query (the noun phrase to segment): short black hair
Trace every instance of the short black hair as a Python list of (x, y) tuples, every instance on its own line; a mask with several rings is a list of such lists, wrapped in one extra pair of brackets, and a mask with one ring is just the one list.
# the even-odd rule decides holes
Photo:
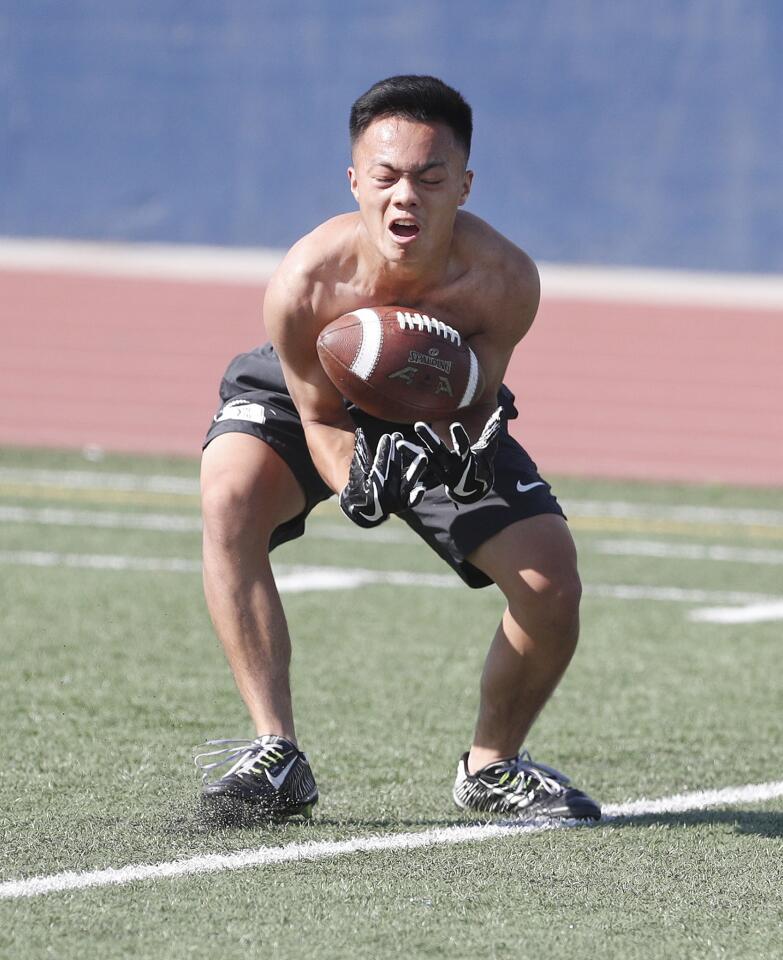
[(473, 123), (471, 107), (459, 92), (433, 76), (423, 75), (398, 75), (379, 81), (357, 99), (351, 108), (349, 129), (352, 147), (373, 121), (382, 117), (399, 116), (413, 121), (429, 123), (439, 121), (449, 126), (458, 142), (465, 148), (466, 160), (470, 153)]

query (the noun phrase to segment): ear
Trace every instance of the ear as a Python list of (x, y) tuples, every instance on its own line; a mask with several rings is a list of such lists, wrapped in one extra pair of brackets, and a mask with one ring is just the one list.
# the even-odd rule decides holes
[(350, 189), (357, 203), (359, 203), (359, 199), (358, 182), (355, 169), (353, 167), (349, 167), (347, 171), (350, 187)]
[(465, 204), (469, 196), (471, 190), (474, 174), (473, 170), (466, 170), (464, 176), (462, 191), (459, 201), (459, 207)]

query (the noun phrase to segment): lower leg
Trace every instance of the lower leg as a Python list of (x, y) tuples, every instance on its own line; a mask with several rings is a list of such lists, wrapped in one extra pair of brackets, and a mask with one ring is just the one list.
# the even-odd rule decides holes
[(560, 623), (555, 630), (525, 628), (507, 608), (490, 647), (482, 674), (479, 713), (468, 763), (471, 774), (491, 762), (512, 756), (518, 752), (534, 721), (556, 687), (573, 655), (578, 635), (578, 618), (574, 617), (570, 623)]
[(469, 758), (469, 771), (473, 772), (489, 763), (515, 755), (519, 750), (535, 719), (553, 692), (573, 656), (578, 637), (581, 588), (577, 571), (575, 546), (565, 521), (557, 515), (541, 515), (517, 523), (505, 529), (483, 545), (468, 559), (492, 578), (506, 596), (507, 608), (489, 649), (482, 676), (479, 714)]
[(202, 464), (203, 566), (205, 596), (214, 627), (222, 644), (239, 691), (253, 721), (257, 733), (277, 734), (296, 743), (289, 678), (291, 646), (286, 620), (269, 561), (268, 543), (273, 529), (302, 512), (305, 505), (304, 494), (285, 463), (271, 448), (256, 438), (242, 434), (226, 434), (215, 438), (205, 451)]
[(258, 549), (257, 543), (252, 555), (244, 551), (244, 558), (238, 563), (220, 542), (214, 542), (205, 532), (204, 553), (204, 590), (211, 618), (224, 650), (240, 694), (248, 710), (257, 733), (272, 733), (296, 742), (289, 677), (291, 645), (285, 617), (267, 556), (256, 556)]

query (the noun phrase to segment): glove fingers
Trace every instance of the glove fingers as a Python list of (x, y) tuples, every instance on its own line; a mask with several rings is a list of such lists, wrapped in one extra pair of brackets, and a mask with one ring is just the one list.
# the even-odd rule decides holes
[(411, 442), (404, 439), (399, 435), (400, 439), (396, 440), (395, 445), (398, 456), (400, 460), (401, 469), (404, 471), (406, 476), (408, 471), (413, 464), (417, 464), (420, 459), (424, 459), (424, 465), (426, 466), (428, 459), (426, 451), (421, 447)]
[(426, 491), (425, 487), (422, 485), (417, 485), (411, 491), (408, 498), (408, 506), (411, 508), (415, 507), (422, 499)]
[(503, 408), (499, 406), (490, 417), (487, 421), (477, 442), (476, 446), (483, 447), (488, 447), (497, 437), (502, 427), (503, 419)]
[(463, 426), (459, 422), (451, 423), (450, 432), (454, 451), (462, 458), (466, 457), (470, 451), (470, 442), (469, 437)]
[(392, 436), (388, 434), (384, 434), (380, 439), (378, 444), (372, 466), (372, 472), (377, 478), (381, 485), (385, 483), (388, 477), (391, 466), (396, 457), (395, 445)]
[(443, 446), (441, 439), (429, 425), (420, 421), (415, 423), (414, 430), (422, 442), (430, 453), (436, 454)]
[(363, 430), (360, 426), (355, 432), (355, 441), (354, 456), (358, 461), (361, 468), (365, 473), (369, 470), (372, 460), (369, 446)]
[(427, 423), (417, 422), (414, 428), (424, 447), (427, 454), (430, 465), (439, 478), (440, 482), (444, 482), (445, 478), (454, 470), (455, 453), (442, 441), (438, 435)]
[(403, 496), (407, 496), (407, 505), (411, 507), (416, 505), (422, 498), (427, 489), (419, 481), (426, 471), (428, 466), (428, 458), (424, 448), (403, 439), (400, 434), (396, 443), (396, 448), (400, 458), (400, 467), (404, 470), (401, 487)]

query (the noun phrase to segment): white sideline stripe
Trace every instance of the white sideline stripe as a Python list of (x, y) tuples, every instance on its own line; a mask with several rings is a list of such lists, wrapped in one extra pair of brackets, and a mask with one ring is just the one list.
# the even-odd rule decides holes
[(61, 567), (110, 571), (163, 572), (196, 573), (201, 571), (201, 562), (193, 560), (180, 558), (135, 557), (119, 555), (58, 553), (46, 551), (12, 551), (2, 550), (0, 554), (0, 564), (16, 566), (49, 567)]
[(199, 532), (202, 526), (200, 518), (195, 516), (172, 514), (77, 510), (65, 508), (34, 508), (0, 505), (0, 522), (38, 525), (83, 526), (93, 528), (126, 529), (138, 529), (171, 532)]
[(199, 479), (166, 475), (115, 473), (85, 470), (30, 469), (23, 468), (0, 467), (0, 483), (9, 483), (35, 486), (85, 490), (103, 490), (108, 489), (113, 491), (165, 493), (184, 495), (198, 495), (200, 491)]
[[(455, 574), (435, 574), (307, 565), (290, 565), (278, 564), (274, 566), (278, 589), (282, 592), (300, 592), (314, 590), (354, 589), (366, 585), (420, 586), (434, 588), (456, 588), (462, 583)], [(0, 552), (0, 564), (46, 568), (61, 567), (110, 571), (200, 573), (202, 568), (201, 561), (182, 558), (162, 558), (120, 555), (59, 553), (44, 551), (4, 551)], [(726, 598), (717, 597), (716, 602)]]
[(725, 523), (743, 526), (783, 526), (783, 510), (749, 508), (715, 507), (695, 505), (674, 505), (624, 501), (590, 500), (576, 499), (564, 502), (564, 508), (569, 516), (582, 519), (593, 518), (668, 520), (678, 521), (686, 523)]
[[(0, 504), (0, 523), (14, 523), (34, 525), (84, 526), (89, 528), (143, 530), (162, 532), (200, 532), (203, 526), (198, 516), (168, 513), (83, 510), (64, 508), (32, 508)], [(783, 565), (783, 550), (762, 548), (739, 548), (719, 545), (630, 539), (608, 539), (586, 544), (586, 548), (603, 555), (644, 557), (773, 565)], [(373, 530), (364, 530), (354, 526), (325, 523), (315, 520), (307, 526), (307, 538), (334, 541), (407, 544), (417, 542), (414, 534), (402, 526), (383, 527)]]
[[(72, 509), (68, 508), (34, 508), (5, 505), (0, 505), (0, 522), (48, 526), (52, 525), (118, 529), (138, 529), (168, 532), (200, 532), (202, 528), (201, 517), (180, 514)], [(308, 539), (340, 540), (379, 543), (413, 543), (418, 540), (413, 533), (401, 526), (385, 526), (371, 530), (366, 530), (347, 523), (343, 525), (325, 523), (311, 520), (307, 527)]]
[(770, 603), (752, 604), (741, 607), (719, 607), (707, 608), (691, 611), (688, 616), (692, 621), (701, 622), (727, 624), (753, 623), (783, 620), (783, 601)]
[(783, 602), (783, 597), (740, 591), (721, 591), (663, 586), (608, 584), (586, 584), (583, 588), (583, 596), (601, 599), (634, 600), (650, 600), (662, 602), (676, 602), (694, 604), (723, 603), (748, 604), (752, 603)]
[[(282, 592), (353, 589), (374, 584), (452, 589), (462, 587), (462, 581), (454, 574), (438, 574), (309, 565), (281, 565), (274, 566), (278, 588)], [(114, 571), (201, 573), (201, 561), (182, 558), (168, 558), (99, 554), (79, 554), (42, 551), (6, 551), (0, 551), (0, 564), (16, 566), (61, 567)], [(586, 584), (582, 591), (586, 597), (634, 601), (643, 600), (697, 604), (783, 604), (783, 597), (744, 591), (720, 591), (674, 587), (618, 584)]]
[(438, 574), (416, 573), (405, 571), (385, 571), (331, 567), (303, 566), (289, 566), (277, 565), (275, 569), (277, 587), (282, 592), (300, 592), (312, 590), (352, 589), (367, 585), (414, 586), (436, 588), (457, 588), (462, 585), (456, 574)]
[[(256, 247), (225, 247), (163, 244), (84, 242), (66, 240), (0, 237), (0, 270), (44, 272), (49, 271), (98, 276), (122, 276), (204, 283), (261, 284), (266, 282), (285, 254), (283, 249)], [(783, 306), (783, 278), (777, 275), (717, 273), (658, 269), (539, 263), (543, 299), (570, 299), (732, 307), (780, 310)]]
[[(511, 822), (442, 828), (419, 832), (362, 837), (344, 841), (314, 841), (238, 851), (230, 854), (201, 855), (180, 860), (82, 872), (67, 871), (57, 874), (0, 882), (0, 899), (15, 899), (65, 891), (123, 885), (146, 880), (158, 880), (301, 861), (328, 859), (360, 852), (374, 853), (392, 850), (407, 850), (511, 837), (550, 830), (587, 826), (584, 822), (572, 820), (557, 824), (537, 822), (518, 824)], [(654, 800), (643, 799), (605, 807), (602, 823), (648, 815), (682, 813), (742, 803), (759, 803), (783, 796), (783, 781), (674, 795)]]
[(719, 545), (641, 540), (602, 540), (593, 544), (592, 549), (600, 554), (619, 556), (636, 556), (704, 561), (778, 565), (783, 565), (783, 549), (739, 548)]
[[(750, 508), (714, 507), (695, 505), (675, 505), (625, 501), (575, 499), (563, 501), (569, 517), (584, 519), (595, 518), (669, 520), (694, 523), (726, 523), (741, 526), (783, 526), (783, 510)], [(199, 495), (199, 481), (195, 478), (83, 470), (30, 469), (0, 466), (0, 484), (8, 484), (86, 490), (103, 490), (191, 495)]]

